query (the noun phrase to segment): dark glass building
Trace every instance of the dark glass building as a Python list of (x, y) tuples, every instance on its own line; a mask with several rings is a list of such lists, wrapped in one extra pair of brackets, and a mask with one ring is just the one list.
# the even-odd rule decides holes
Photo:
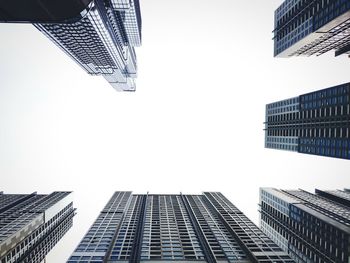
[(265, 132), (265, 147), (268, 148), (286, 150), (309, 154), (333, 157), (345, 159), (350, 159), (350, 83), (340, 85), (302, 95), (296, 97), (266, 105)]
[(75, 213), (70, 192), (54, 192), (48, 195), (30, 194), (5, 194), (0, 191), (0, 263), (40, 263), (44, 261), (47, 254), (71, 227)]
[(346, 53), (350, 55), (350, 0), (285, 0), (278, 8), (275, 12), (274, 47), (274, 55), (280, 57), (286, 57), (304, 55), (308, 56), (313, 55), (320, 55), (331, 50), (335, 50), (335, 56)]
[(350, 262), (350, 193), (346, 191), (326, 191), (316, 190), (316, 195), (302, 190), (280, 190), (272, 188), (260, 188), (260, 195), (261, 229), (297, 262), (302, 263), (316, 262), (319, 263), (346, 263)]
[(115, 192), (114, 194), (69, 259), (67, 263), (133, 262), (159, 262), (163, 261), (184, 263), (189, 262), (234, 262), (238, 263), (259, 262), (295, 262), (284, 252), (240, 211), (220, 193), (211, 193), (207, 192), (202, 195), (133, 195), (129, 192)]
[[(6, 0), (0, 2), (0, 21), (7, 22), (30, 22), (75, 61), (87, 72), (92, 75), (102, 75), (117, 91), (135, 91), (135, 84), (134, 80), (137, 76), (137, 64), (134, 46), (141, 46), (141, 18), (139, 0), (76, 0), (46, 1), (38, 1), (30, 0), (26, 1), (16, 0)], [(21, 6), (24, 8), (17, 8)]]

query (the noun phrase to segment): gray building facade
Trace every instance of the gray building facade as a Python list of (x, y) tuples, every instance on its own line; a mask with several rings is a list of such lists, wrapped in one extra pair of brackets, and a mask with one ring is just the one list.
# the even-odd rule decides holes
[(69, 259), (67, 263), (138, 262), (177, 262), (181, 263), (190, 262), (235, 262), (239, 263), (258, 262), (295, 262), (270, 239), (239, 210), (220, 193), (208, 192), (198, 195), (156, 195), (150, 194), (134, 195), (130, 192), (115, 192), (96, 220)]
[(274, 55), (280, 57), (320, 55), (331, 50), (335, 50), (335, 55), (339, 55), (345, 53), (349, 54), (350, 48), (350, 0), (284, 0), (275, 12), (274, 47)]
[(271, 188), (260, 188), (260, 226), (263, 232), (272, 239), (298, 263), (309, 263), (313, 262), (322, 263), (346, 263), (350, 262), (350, 193), (344, 190), (326, 191), (316, 190), (316, 195), (303, 190), (282, 190)]
[(344, 159), (350, 159), (350, 83), (346, 83), (337, 86), (305, 94), (292, 98), (272, 103), (266, 105), (265, 126), (265, 148), (285, 150), (308, 154), (339, 158)]
[(70, 192), (54, 192), (48, 195), (40, 195), (35, 193), (29, 194), (5, 194), (0, 191), (0, 263), (40, 263), (44, 261), (47, 254), (57, 243), (72, 226), (75, 213)]

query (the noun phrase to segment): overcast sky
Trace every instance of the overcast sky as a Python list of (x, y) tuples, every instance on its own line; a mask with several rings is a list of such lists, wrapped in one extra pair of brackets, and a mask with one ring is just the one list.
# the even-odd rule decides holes
[(56, 190), (74, 190), (74, 205), (78, 208), (73, 227), (47, 257), (47, 263), (62, 263), (67, 259), (115, 190), (131, 190), (137, 193), (188, 193), (197, 194), (203, 191), (220, 191), (257, 224), (258, 222), (258, 190), (262, 185), (281, 188), (326, 189), (341, 189), (350, 185), (350, 161), (265, 149), (263, 128), (265, 104), (350, 81), (350, 59), (345, 56), (335, 57), (332, 52), (319, 57), (282, 59), (273, 58), (273, 13), (282, 0), (215, 0), (142, 0), (141, 4), (143, 24), (143, 46), (137, 49), (139, 74), (136, 93), (118, 93), (101, 77), (90, 76), (31, 25), (0, 24), (0, 161), (1, 189), (6, 193), (49, 193)]

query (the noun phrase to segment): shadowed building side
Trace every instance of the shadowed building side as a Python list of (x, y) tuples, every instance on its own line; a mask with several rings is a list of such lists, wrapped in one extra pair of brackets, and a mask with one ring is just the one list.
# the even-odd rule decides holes
[(93, 0), (62, 0), (58, 1), (48, 0), (43, 0), (39, 1), (35, 0), (2, 0), (0, 3), (0, 22), (21, 23), (38, 23), (40, 22), (45, 23), (49, 22), (62, 23), (77, 19), (81, 13), (85, 10), (92, 1)]

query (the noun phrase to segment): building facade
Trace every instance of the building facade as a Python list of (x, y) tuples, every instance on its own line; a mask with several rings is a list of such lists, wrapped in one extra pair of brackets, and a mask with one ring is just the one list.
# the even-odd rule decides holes
[(184, 263), (189, 262), (235, 262), (239, 263), (258, 262), (295, 262), (284, 252), (241, 212), (220, 193), (205, 193), (201, 195), (134, 195), (130, 192), (115, 192), (98, 217), (67, 262), (71, 263), (134, 262), (159, 262), (163, 261)]
[[(18, 0), (0, 2), (0, 21), (7, 22), (30, 22), (83, 68), (88, 73), (92, 75), (102, 75), (117, 91), (135, 91), (135, 79), (137, 76), (137, 61), (134, 47), (141, 45), (141, 18), (139, 0), (70, 0), (72, 1), (62, 0), (61, 6), (51, 1), (40, 2), (31, 0), (25, 1), (28, 8), (18, 9), (15, 5)], [(23, 1), (21, 1), (17, 4), (23, 5)]]
[(346, 263), (350, 262), (350, 193), (347, 191), (326, 191), (316, 190), (316, 195), (302, 190), (280, 190), (272, 188), (260, 188), (260, 214), (261, 212), (260, 224), (262, 231), (272, 239), (298, 263), (309, 263), (313, 262), (322, 263)]
[(30, 194), (5, 194), (0, 191), (0, 262), (3, 263), (42, 263), (47, 254), (71, 227), (73, 222), (73, 217), (75, 214), (70, 192), (54, 192), (48, 195)]
[(274, 55), (280, 57), (285, 57), (305, 55), (307, 56), (314, 55), (320, 55), (331, 50), (335, 50), (335, 56), (346, 53), (350, 55), (350, 0), (285, 0), (278, 8), (275, 12), (274, 47)]
[(293, 98), (272, 103), (266, 105), (265, 126), (265, 147), (268, 148), (285, 150), (308, 154), (340, 158), (345, 159), (350, 159), (350, 139), (349, 135), (350, 129), (350, 82), (337, 86), (301, 95)]

